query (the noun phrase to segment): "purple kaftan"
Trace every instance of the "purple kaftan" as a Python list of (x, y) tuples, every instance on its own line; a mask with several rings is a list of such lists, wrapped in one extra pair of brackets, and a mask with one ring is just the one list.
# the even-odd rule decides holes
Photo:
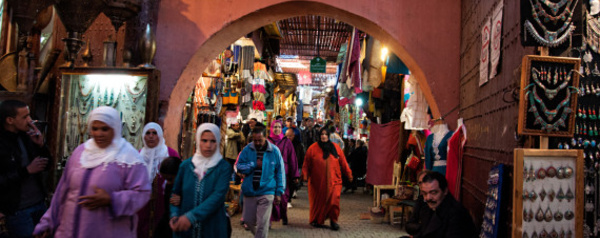
[[(48, 229), (54, 233), (54, 237), (136, 237), (136, 231), (137, 219), (136, 212), (148, 202), (151, 189), (145, 165), (141, 163), (130, 165), (113, 162), (90, 169), (81, 168), (80, 159), (84, 148), (83, 144), (77, 147), (68, 161), (49, 208), (35, 229), (33, 234), (40, 234)], [(92, 195), (95, 187), (101, 188), (107, 191), (111, 197), (111, 206), (90, 210), (79, 205), (79, 196)]]
[(300, 171), (298, 168), (298, 162), (292, 142), (288, 138), (284, 137), (282, 139), (278, 140), (269, 137), (269, 140), (279, 148), (284, 164), (285, 170), (286, 184), (286, 188), (285, 192), (281, 197), (281, 201), (279, 205), (273, 207), (271, 219), (273, 221), (278, 221), (283, 218), (287, 218), (287, 204), (291, 196), (291, 192), (290, 186), (293, 180), (300, 177)]

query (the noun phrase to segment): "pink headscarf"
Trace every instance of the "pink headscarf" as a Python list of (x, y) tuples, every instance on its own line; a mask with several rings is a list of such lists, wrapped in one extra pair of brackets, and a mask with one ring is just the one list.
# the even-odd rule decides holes
[(283, 122), (279, 120), (276, 120), (271, 123), (271, 124), (269, 137), (275, 142), (277, 142), (284, 138), (284, 134), (282, 129), (282, 131), (283, 132), (278, 135), (275, 135), (273, 132), (273, 128), (276, 123), (279, 123), (282, 127), (283, 130)]

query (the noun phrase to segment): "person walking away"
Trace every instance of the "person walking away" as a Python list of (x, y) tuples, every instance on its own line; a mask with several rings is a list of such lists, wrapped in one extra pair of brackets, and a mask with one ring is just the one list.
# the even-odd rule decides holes
[[(299, 138), (294, 136), (296, 135), (292, 131), (288, 130), (285, 134), (286, 137), (291, 141), (294, 147), (294, 151), (295, 151), (298, 162), (299, 174), (303, 170), (301, 170), (303, 163), (305, 154), (305, 150)], [(297, 190), (299, 190), (301, 186), (299, 179), (290, 184), (290, 188), (292, 191), (292, 195), (289, 200), (288, 207), (291, 207), (291, 202), (292, 198), (296, 198), (297, 194)]]
[(333, 143), (329, 140), (330, 136), (329, 131), (325, 128), (320, 129), (320, 141), (310, 146), (306, 153), (303, 168), (303, 179), (308, 181), (308, 186), (310, 213), (309, 222), (314, 227), (323, 228), (325, 220), (329, 218), (332, 230), (339, 230), (338, 219), (340, 211), (340, 196), (342, 188), (342, 173), (347, 177), (349, 181), (353, 180), (352, 173), (341, 149), (337, 144)]
[(361, 178), (365, 176), (367, 171), (367, 166), (368, 150), (363, 140), (356, 140), (356, 148), (351, 154), (350, 158), (351, 164), (351, 168), (353, 175), (354, 180), (350, 184), (350, 189), (353, 193), (357, 189), (358, 185), (358, 178)]
[(220, 135), (219, 127), (211, 123), (203, 123), (198, 127), (196, 135), (196, 152), (192, 158), (184, 161), (181, 165), (173, 187), (172, 196), (180, 200), (180, 205), (171, 205), (171, 215), (170, 226), (174, 233), (173, 237), (192, 237), (196, 238), (205, 237), (228, 237), (228, 229), (229, 219), (226, 213), (225, 200), (232, 172), (232, 168), (223, 158), (219, 151)]
[(44, 183), (46, 175), (45, 171), (49, 169), (48, 162), (51, 157), (48, 149), (44, 144), (43, 136), (33, 123), (28, 106), (24, 102), (15, 100), (6, 100), (0, 104), (0, 187), (2, 191), (0, 198), (0, 214), (4, 214), (8, 233), (11, 237), (31, 237), (35, 226), (46, 210), (45, 201), (47, 193)]
[(265, 131), (265, 127), (255, 127), (252, 132), (252, 142), (243, 149), (239, 156), (237, 167), (239, 175), (244, 179), (242, 183), (242, 191), (244, 199), (243, 206), (243, 215), (244, 221), (248, 226), (256, 238), (263, 238), (268, 237), (269, 225), (269, 221), (273, 206), (281, 204), (281, 197), (286, 190), (285, 182), (286, 180), (284, 163), (278, 148), (267, 140), (264, 135)]

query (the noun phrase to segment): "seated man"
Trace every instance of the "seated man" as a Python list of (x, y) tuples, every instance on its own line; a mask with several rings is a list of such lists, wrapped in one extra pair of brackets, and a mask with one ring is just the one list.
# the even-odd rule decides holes
[(423, 201), (428, 205), (418, 204), (415, 208), (414, 214), (406, 226), (406, 231), (415, 238), (422, 238), (437, 237), (435, 238), (450, 237), (475, 237), (476, 233), (475, 227), (471, 217), (466, 209), (448, 193), (447, 182), (444, 176), (437, 172), (426, 172), (422, 178), (420, 186), (421, 193), (423, 196)]

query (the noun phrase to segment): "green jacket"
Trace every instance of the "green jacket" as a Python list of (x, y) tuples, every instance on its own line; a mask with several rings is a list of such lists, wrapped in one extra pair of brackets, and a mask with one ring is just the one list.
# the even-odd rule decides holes
[(208, 169), (202, 181), (198, 181), (198, 177), (194, 172), (195, 167), (190, 159), (184, 160), (180, 167), (173, 188), (173, 194), (177, 194), (181, 196), (181, 202), (180, 206), (170, 205), (171, 217), (180, 216), (184, 214), (189, 219), (192, 224), (192, 228), (185, 232), (175, 232), (173, 237), (227, 237), (227, 224), (229, 220), (226, 215), (225, 202), (226, 195), (228, 191), (232, 173), (232, 169), (229, 163), (222, 159), (215, 167)]

